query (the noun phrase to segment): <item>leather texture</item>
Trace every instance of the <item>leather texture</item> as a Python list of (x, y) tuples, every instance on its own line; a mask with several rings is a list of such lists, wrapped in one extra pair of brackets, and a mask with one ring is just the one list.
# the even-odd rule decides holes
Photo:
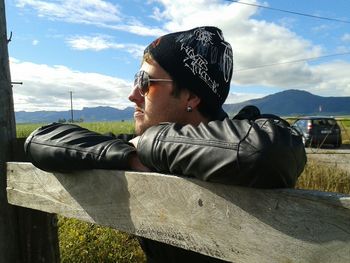
[(37, 167), (43, 170), (52, 171), (68, 171), (82, 169), (127, 169), (127, 161), (130, 154), (136, 153), (136, 149), (132, 145), (127, 142), (133, 135), (123, 135), (121, 139), (111, 135), (104, 135), (90, 131), (74, 124), (66, 124), (54, 123), (35, 130), (27, 139), (24, 146), (26, 155), (31, 162)]
[(206, 181), (262, 188), (293, 187), (306, 164), (306, 155), (301, 136), (284, 121), (270, 118), (259, 118), (255, 120), (243, 120), (227, 118), (223, 121), (215, 121), (197, 126), (187, 125), (183, 126), (176, 124), (167, 123), (149, 128), (140, 138), (137, 149), (139, 157), (144, 164), (154, 170), (160, 172), (193, 177)]

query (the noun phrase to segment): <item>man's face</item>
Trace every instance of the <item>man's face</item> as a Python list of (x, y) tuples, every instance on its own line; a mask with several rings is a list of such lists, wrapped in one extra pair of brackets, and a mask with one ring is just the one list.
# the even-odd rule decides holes
[[(135, 87), (129, 96), (129, 100), (135, 103), (135, 110), (134, 114), (135, 126), (135, 131), (137, 135), (141, 135), (147, 128), (158, 124), (161, 122), (175, 122), (185, 124), (187, 120), (186, 111), (188, 95), (188, 92), (182, 91), (179, 95), (175, 97), (171, 94), (173, 89), (173, 82), (150, 82), (149, 91), (144, 97), (140, 94), (139, 90)], [(152, 79), (171, 79), (168, 73), (163, 69), (154, 61), (150, 61), (148, 62), (144, 61), (140, 69), (147, 72)]]

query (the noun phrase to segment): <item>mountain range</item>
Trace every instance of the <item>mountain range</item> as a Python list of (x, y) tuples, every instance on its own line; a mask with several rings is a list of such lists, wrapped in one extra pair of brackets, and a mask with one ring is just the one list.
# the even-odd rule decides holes
[[(269, 113), (281, 116), (319, 115), (350, 115), (350, 97), (324, 97), (315, 95), (305, 91), (297, 90), (287, 90), (275, 94), (269, 95), (259, 99), (249, 100), (244, 102), (233, 104), (224, 104), (223, 109), (232, 116), (242, 108), (247, 105), (254, 105), (258, 107), (262, 113)], [(75, 121), (95, 122), (102, 121), (114, 121), (131, 120), (133, 117), (134, 107), (128, 107), (122, 110), (110, 107), (94, 107), (92, 108), (86, 107), (81, 110), (73, 110), (73, 117)], [(65, 111), (39, 111), (31, 112), (21, 111), (15, 112), (16, 123), (44, 123), (62, 121), (67, 121), (71, 119), (71, 110)]]
[(258, 107), (262, 113), (268, 113), (283, 116), (317, 115), (332, 115), (336, 116), (343, 115), (350, 115), (350, 97), (326, 97), (318, 96), (308, 92), (299, 90), (287, 90), (281, 92), (266, 96), (262, 98), (245, 101), (240, 103), (223, 105), (224, 110), (229, 113), (237, 113), (242, 108), (247, 105), (254, 105)]
[[(97, 107), (85, 107), (81, 110), (73, 110), (73, 117), (74, 121), (79, 122), (83, 121), (86, 122), (112, 121), (116, 121), (129, 120), (133, 118), (134, 108), (132, 107), (128, 107), (124, 109), (119, 109), (111, 107), (106, 107), (101, 106)], [(31, 112), (21, 111), (15, 112), (16, 123), (43, 123), (56, 122), (60, 121), (63, 122), (71, 120), (71, 110), (65, 111), (39, 111)]]

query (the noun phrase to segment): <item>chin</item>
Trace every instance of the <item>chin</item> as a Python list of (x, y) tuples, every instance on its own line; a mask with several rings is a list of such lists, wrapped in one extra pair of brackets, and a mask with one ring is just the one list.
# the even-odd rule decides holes
[(135, 131), (136, 135), (141, 135), (146, 129), (143, 123), (137, 122), (135, 122)]
[(137, 135), (141, 135), (142, 134), (142, 130), (139, 126), (135, 125), (135, 134)]

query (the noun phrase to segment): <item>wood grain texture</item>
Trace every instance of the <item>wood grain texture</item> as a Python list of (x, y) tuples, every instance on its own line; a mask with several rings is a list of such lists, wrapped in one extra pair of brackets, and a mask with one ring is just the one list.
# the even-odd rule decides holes
[(208, 183), (197, 180), (153, 173), (144, 173), (106, 170), (91, 170), (66, 174), (44, 172), (27, 163), (8, 163), (7, 172), (7, 190), (9, 203), (71, 217), (103, 225), (215, 257), (235, 262), (268, 262), (350, 262), (350, 196), (313, 191), (291, 190), (293, 189), (262, 190)]

